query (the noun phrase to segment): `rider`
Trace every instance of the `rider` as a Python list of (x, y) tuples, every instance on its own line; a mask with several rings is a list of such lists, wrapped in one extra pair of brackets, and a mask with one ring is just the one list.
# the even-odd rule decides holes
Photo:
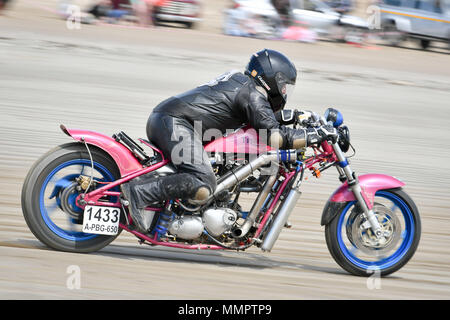
[[(166, 158), (170, 158), (177, 169), (177, 173), (153, 179), (138, 178), (122, 185), (122, 191), (130, 203), (130, 211), (137, 228), (144, 233), (150, 226), (149, 215), (144, 210), (149, 204), (166, 200), (182, 199), (197, 203), (204, 201), (209, 198), (216, 188), (216, 179), (209, 158), (204, 150), (201, 137), (206, 130), (214, 128), (224, 132), (228, 129), (236, 129), (247, 123), (257, 130), (264, 129), (268, 130), (268, 144), (283, 149), (296, 149), (320, 143), (330, 135), (337, 135), (335, 130), (330, 124), (319, 128), (295, 129), (282, 125), (277, 121), (274, 113), (283, 109), (289, 95), (296, 83), (297, 71), (293, 63), (283, 54), (273, 50), (265, 49), (252, 55), (244, 73), (236, 71), (227, 73), (209, 83), (170, 98), (160, 103), (153, 111), (148, 120), (147, 133), (149, 140), (159, 147)], [(200, 130), (195, 125), (198, 120), (201, 124)]]

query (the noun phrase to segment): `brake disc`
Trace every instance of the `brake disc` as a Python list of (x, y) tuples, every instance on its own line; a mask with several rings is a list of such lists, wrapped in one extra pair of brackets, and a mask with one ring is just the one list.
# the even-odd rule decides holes
[(377, 237), (373, 232), (365, 216), (355, 208), (351, 212), (346, 228), (348, 238), (353, 245), (363, 253), (372, 255), (381, 256), (385, 255), (397, 245), (401, 237), (401, 225), (397, 215), (385, 206), (379, 203), (375, 203), (372, 209), (380, 224), (382, 233), (380, 237)]
[(78, 195), (80, 191), (76, 188), (80, 185), (76, 182), (73, 182), (71, 185), (65, 188), (61, 191), (59, 196), (61, 209), (66, 213), (70, 215), (76, 222), (80, 222), (82, 218), (83, 210), (79, 208), (75, 205), (75, 199)]

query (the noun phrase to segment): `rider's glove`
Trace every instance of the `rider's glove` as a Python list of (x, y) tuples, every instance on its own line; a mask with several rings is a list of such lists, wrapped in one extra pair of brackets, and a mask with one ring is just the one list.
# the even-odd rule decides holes
[(338, 133), (336, 129), (332, 125), (328, 124), (322, 126), (317, 129), (319, 135), (322, 137), (322, 141), (329, 140), (333, 142), (333, 143), (337, 141), (338, 137)]
[(295, 110), (295, 116), (297, 123), (305, 127), (306, 127), (316, 122), (318, 118), (317, 114), (311, 111)]
[(325, 141), (329, 140), (333, 142), (336, 142), (338, 138), (338, 133), (336, 129), (331, 125), (327, 124), (317, 128), (311, 128), (311, 127), (306, 129), (306, 141), (307, 146), (316, 145), (317, 145)]

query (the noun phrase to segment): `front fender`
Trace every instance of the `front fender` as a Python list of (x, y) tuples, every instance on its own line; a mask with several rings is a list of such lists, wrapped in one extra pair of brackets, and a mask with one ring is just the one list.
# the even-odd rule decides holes
[[(391, 176), (380, 174), (366, 174), (358, 177), (359, 183), (361, 188), (364, 193), (366, 198), (372, 206), (374, 201), (375, 193), (380, 190), (392, 189), (401, 187), (405, 185), (403, 182)], [(345, 182), (331, 195), (323, 211), (321, 221), (321, 225), (327, 225), (342, 208), (347, 202), (356, 200), (356, 199), (353, 193), (349, 188), (347, 182)]]
[(117, 165), (122, 177), (142, 169), (142, 166), (129, 149), (124, 146), (110, 137), (96, 132), (76, 129), (68, 129), (63, 125), (59, 126), (63, 132), (77, 141), (84, 141), (89, 144), (99, 147), (111, 156)]

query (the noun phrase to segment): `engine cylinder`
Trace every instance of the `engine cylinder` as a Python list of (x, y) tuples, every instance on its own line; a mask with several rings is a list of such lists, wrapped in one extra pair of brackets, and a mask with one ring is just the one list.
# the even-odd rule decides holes
[(192, 240), (197, 238), (201, 236), (204, 230), (204, 226), (201, 217), (191, 215), (193, 216), (185, 216), (178, 218), (174, 219), (170, 224), (168, 229), (169, 233), (173, 235), (182, 239), (188, 240)]
[(237, 219), (237, 214), (234, 210), (227, 208), (219, 208), (215, 209), (209, 209), (204, 212), (203, 217), (203, 221), (206, 229), (210, 235), (215, 236), (219, 236), (225, 232), (230, 230), (236, 221)]

